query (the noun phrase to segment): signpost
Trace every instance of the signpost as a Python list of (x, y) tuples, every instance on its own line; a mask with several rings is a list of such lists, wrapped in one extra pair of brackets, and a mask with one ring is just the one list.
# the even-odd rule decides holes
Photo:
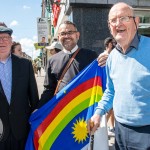
[(47, 46), (49, 44), (48, 41), (49, 28), (48, 25), (48, 19), (46, 18), (37, 18), (37, 25), (38, 39), (38, 46)]

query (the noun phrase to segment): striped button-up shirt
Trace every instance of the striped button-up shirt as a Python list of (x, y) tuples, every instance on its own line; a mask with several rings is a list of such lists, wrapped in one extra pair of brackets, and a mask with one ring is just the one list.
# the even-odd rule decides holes
[(11, 97), (12, 81), (12, 62), (11, 55), (4, 61), (0, 61), (0, 80), (5, 94), (8, 102), (10, 105)]

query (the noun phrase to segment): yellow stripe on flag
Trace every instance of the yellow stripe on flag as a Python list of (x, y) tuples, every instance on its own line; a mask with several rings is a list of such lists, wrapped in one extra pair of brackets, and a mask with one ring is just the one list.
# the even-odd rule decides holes
[[(90, 97), (92, 98), (93, 96), (93, 99), (96, 94), (102, 95), (102, 88), (100, 86), (97, 86), (93, 87), (87, 90), (76, 97), (72, 100), (71, 101), (71, 102), (67, 104), (55, 118), (51, 123), (46, 129), (39, 139), (39, 145), (38, 150), (42, 150), (42, 149), (48, 138), (52, 133), (53, 131), (60, 123), (66, 116), (67, 115), (66, 111), (67, 112), (71, 111), (69, 110), (75, 108), (77, 106), (85, 100)], [(95, 103), (95, 99), (94, 99), (90, 101), (89, 106), (93, 105)], [(54, 141), (51, 141), (51, 145), (50, 147), (52, 146), (53, 142)]]

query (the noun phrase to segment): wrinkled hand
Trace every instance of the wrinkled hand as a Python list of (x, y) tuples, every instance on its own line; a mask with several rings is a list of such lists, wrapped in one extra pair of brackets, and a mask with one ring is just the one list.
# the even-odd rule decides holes
[(109, 54), (106, 52), (104, 52), (100, 54), (97, 59), (98, 63), (99, 66), (104, 67), (106, 64), (107, 59)]
[(88, 133), (91, 135), (93, 135), (95, 131), (96, 131), (99, 126), (100, 128), (100, 115), (95, 114), (90, 118), (92, 119), (88, 120), (87, 125)]

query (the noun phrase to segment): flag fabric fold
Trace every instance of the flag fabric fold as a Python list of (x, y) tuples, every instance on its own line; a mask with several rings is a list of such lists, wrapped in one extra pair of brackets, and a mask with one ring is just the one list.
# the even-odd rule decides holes
[(31, 125), (31, 129), (27, 141), (26, 146), (26, 150), (60, 150), (58, 149), (65, 150), (80, 150), (88, 144), (90, 139), (87, 130), (87, 125), (86, 121), (93, 115), (95, 107), (96, 107), (98, 102), (101, 98), (105, 89), (106, 81), (106, 76), (105, 69), (98, 66), (97, 60), (95, 60), (81, 72), (65, 87), (42, 107), (31, 115), (29, 121)]

